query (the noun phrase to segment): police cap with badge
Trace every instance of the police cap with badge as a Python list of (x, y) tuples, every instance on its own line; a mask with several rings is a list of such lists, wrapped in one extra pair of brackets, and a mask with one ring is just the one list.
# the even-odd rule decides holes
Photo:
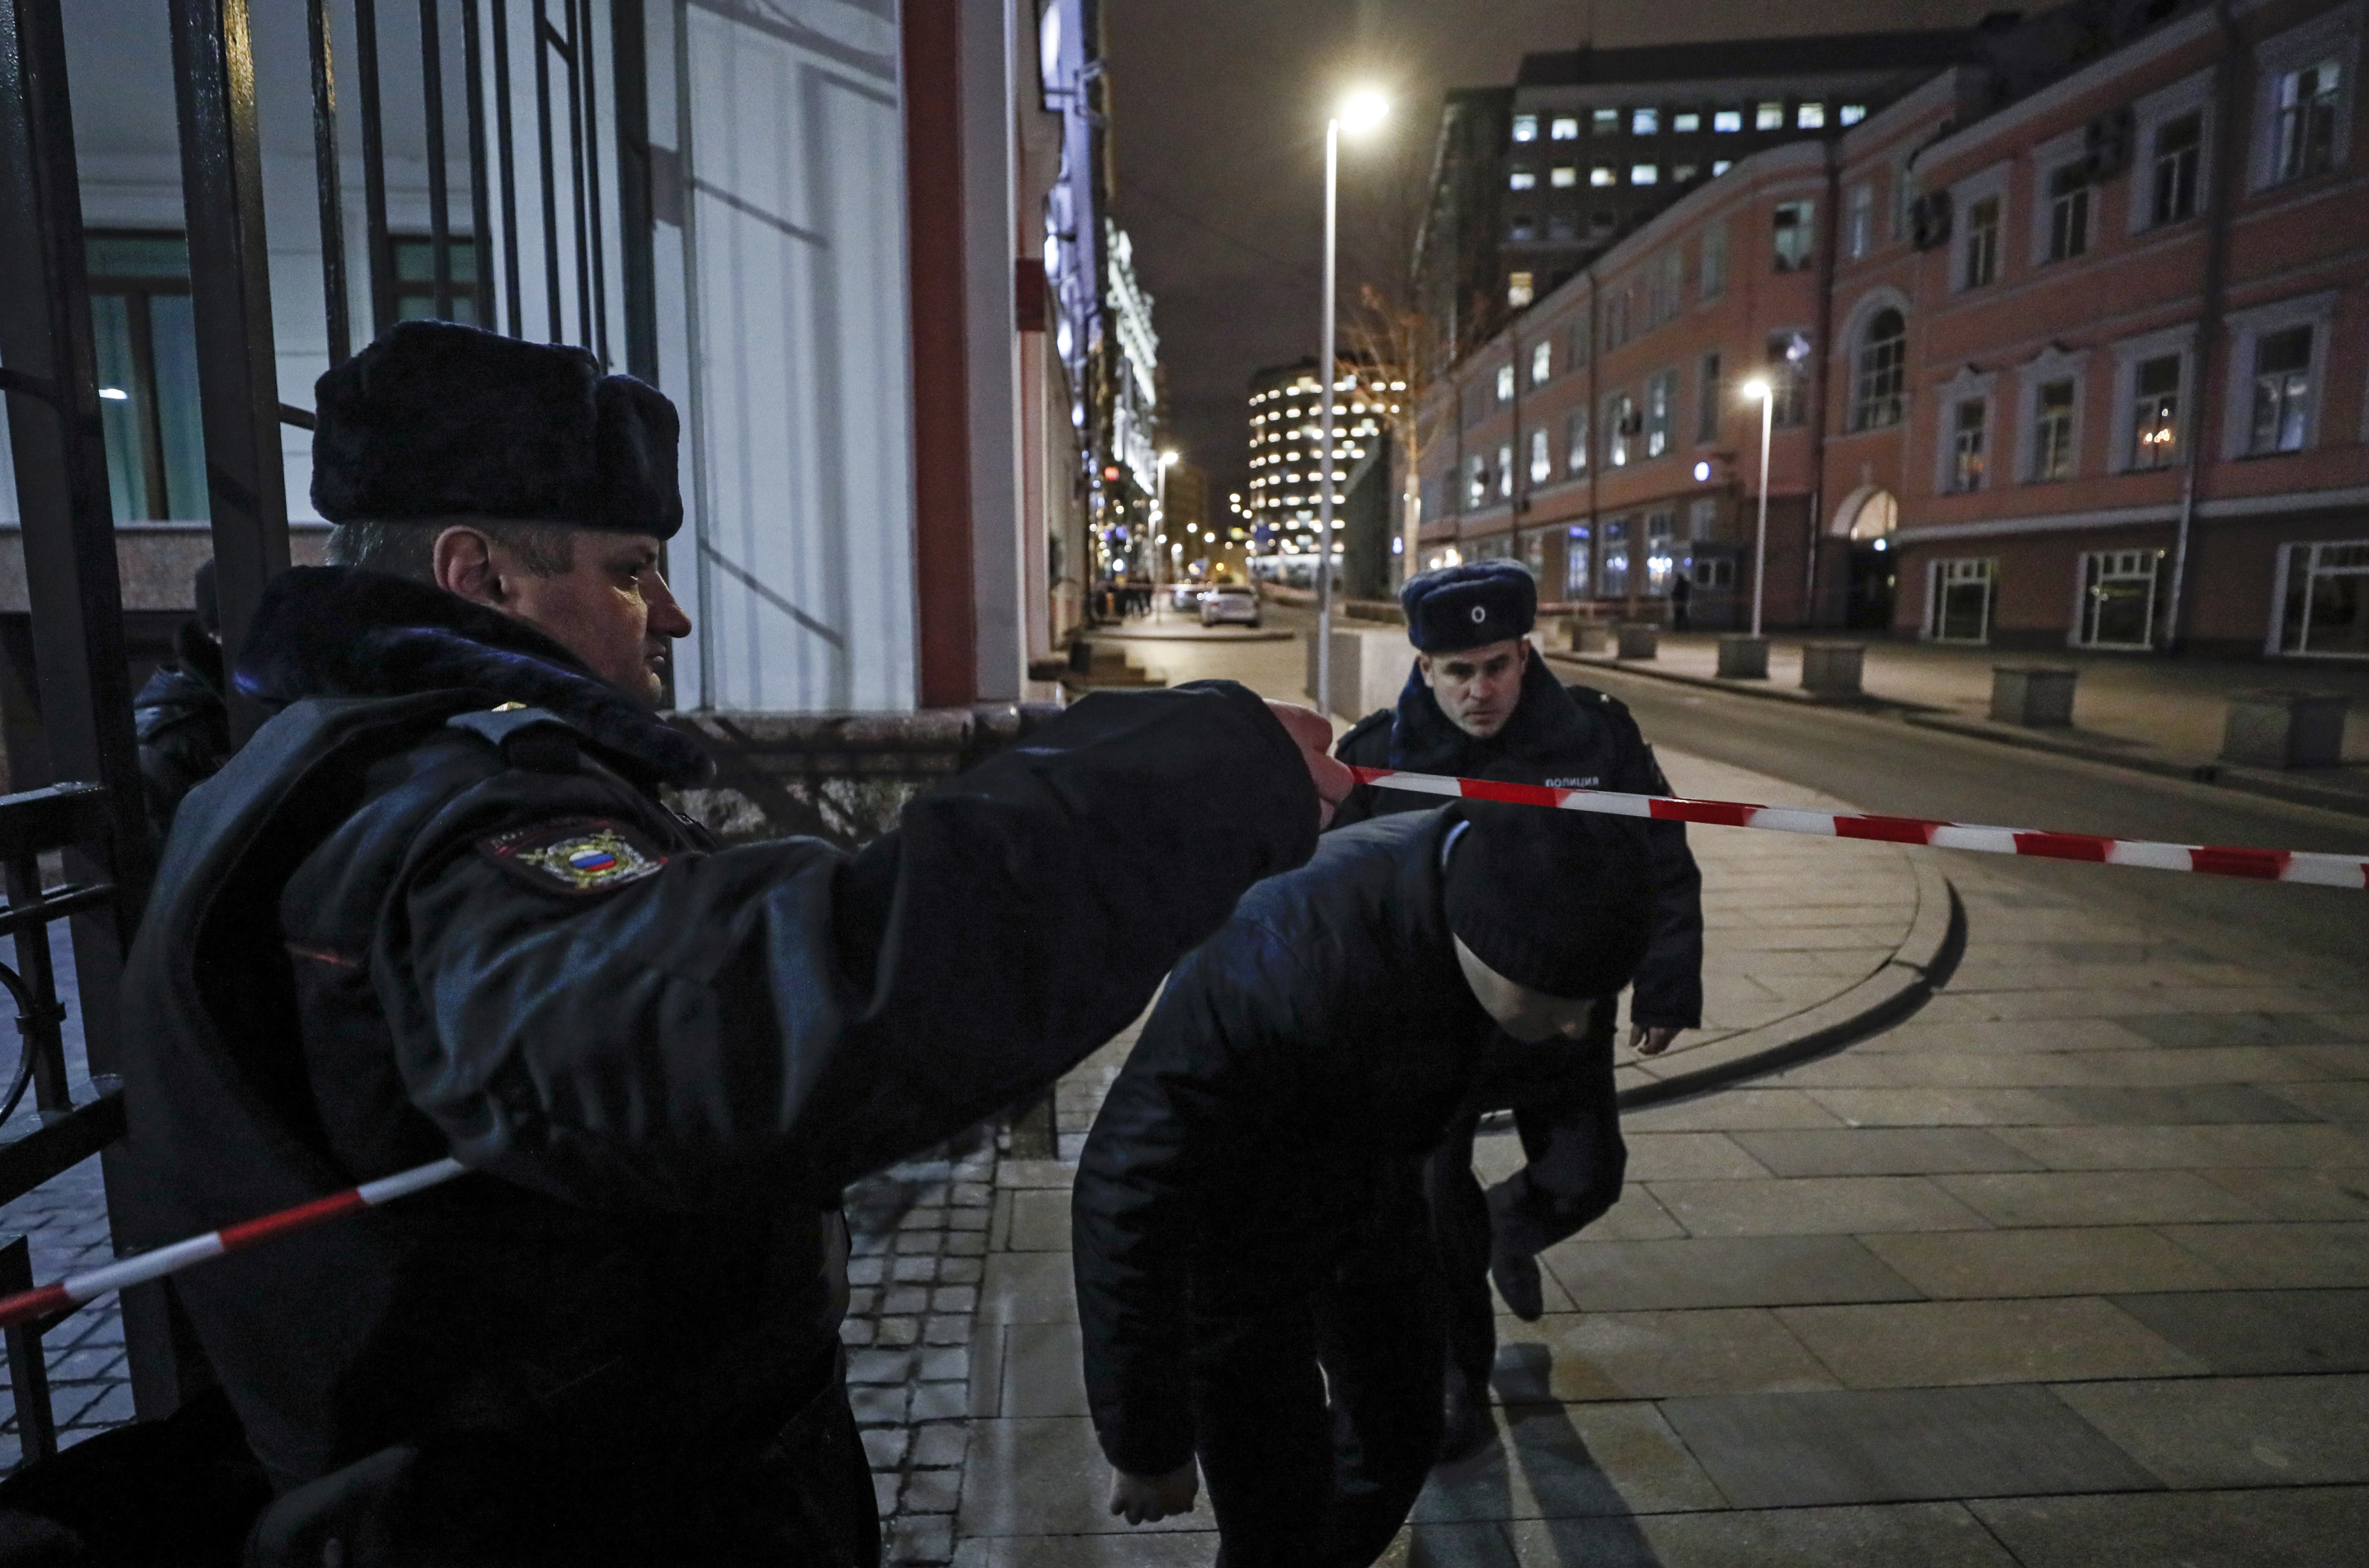
[(1513, 561), (1499, 559), (1459, 564), (1423, 573), (1406, 581), (1400, 595), (1411, 642), (1419, 652), (1430, 655), (1448, 654), (1528, 635), (1536, 622), (1537, 589), (1529, 571)]

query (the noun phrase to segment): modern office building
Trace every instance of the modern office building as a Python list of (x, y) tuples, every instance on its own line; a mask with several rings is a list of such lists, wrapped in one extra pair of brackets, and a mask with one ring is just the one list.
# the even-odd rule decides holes
[(1509, 315), (1556, 289), (1582, 265), (1700, 184), (1769, 146), (1806, 140), (1830, 140), (1943, 67), (1974, 56), (1978, 34), (1929, 30), (1542, 52), (1525, 56), (1514, 87), (1452, 92), (1443, 108), (1427, 221), (1418, 244), (1417, 291), (1453, 355), (1495, 332)]
[[(1306, 549), (1314, 544), (1322, 491), (1321, 427), (1323, 398), (1314, 356), (1259, 372), (1252, 379), (1248, 406), (1250, 480), (1245, 507), (1264, 544)], [(1405, 395), (1404, 382), (1374, 379), (1352, 361), (1337, 363), (1334, 458), (1332, 480), (1337, 532), (1351, 471), (1364, 458)]]

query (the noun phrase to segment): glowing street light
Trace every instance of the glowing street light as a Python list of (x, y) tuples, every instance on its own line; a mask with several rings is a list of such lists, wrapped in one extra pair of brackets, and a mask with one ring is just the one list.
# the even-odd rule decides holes
[(1333, 573), (1333, 481), (1336, 460), (1335, 440), (1337, 369), (1336, 342), (1337, 176), (1339, 139), (1345, 125), (1354, 136), (1371, 131), (1388, 116), (1388, 101), (1372, 89), (1357, 89), (1342, 101), (1328, 122), (1325, 151), (1324, 231), (1319, 375), (1322, 387), (1321, 431), (1321, 470), (1327, 477), (1319, 493), (1318, 605), (1316, 699), (1320, 713), (1332, 714), (1331, 670), (1332, 589)]
[(1747, 399), (1757, 400), (1761, 407), (1761, 431), (1757, 518), (1751, 635), (1757, 639), (1762, 633), (1767, 533), (1770, 441), (1773, 424), (1773, 383), (1768, 376), (1757, 376), (1745, 382), (1741, 391)]

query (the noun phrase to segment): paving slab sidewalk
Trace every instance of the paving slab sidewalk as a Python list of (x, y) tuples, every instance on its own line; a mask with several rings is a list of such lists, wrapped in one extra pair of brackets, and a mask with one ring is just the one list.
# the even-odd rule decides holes
[[(2350, 663), (2251, 663), (2063, 650), (2031, 653), (1878, 639), (1865, 641), (1864, 699), (1854, 704), (1995, 741), (2054, 750), (2105, 762), (2216, 783), (2344, 810), (2369, 813), (2369, 669)], [(2229, 698), (2240, 690), (2266, 687), (2340, 692), (2352, 698), (2345, 732), (2344, 766), (2281, 772), (2232, 765), (2218, 759)], [(1799, 688), (1803, 642), (1855, 639), (1847, 635), (1772, 637), (1768, 681), (1721, 680), (1716, 676), (1718, 635), (1664, 633), (1654, 660), (1620, 660), (1608, 654), (1549, 653), (1558, 671), (1577, 680), (1590, 665), (1788, 701), (1820, 701)], [(2073, 727), (2034, 729), (1988, 719), (1994, 665), (2053, 665), (2079, 670)]]
[[(1057, 1097), (1062, 1160), (1002, 1162), (972, 1346), (971, 1434), (954, 1561), (964, 1568), (1068, 1568), (1070, 1564), (1207, 1562), (1215, 1546), (1207, 1510), (1156, 1529), (1131, 1530), (1104, 1512), (1108, 1478), (1086, 1417), (1068, 1250), (1070, 1186), (1085, 1131), (1136, 1036), (1132, 1027), (1064, 1079)], [(1700, 828), (1689, 831), (1706, 881), (1706, 1026), (1655, 1065), (1656, 1071), (1783, 1044), (1791, 1020), (1803, 1029), (1833, 1021), (1820, 1009), (1866, 985), (1900, 953), (1947, 884), (1904, 846)], [(1568, 1456), (1599, 1446), (1643, 1455), (1677, 1448), (1665, 1421), (1607, 1378), (1573, 1365), (1572, 1400), (1589, 1402), (1577, 1440), (1515, 1422), (1551, 1458), (1537, 1473), (1505, 1481), (1508, 1513), (1468, 1498), (1447, 1505), (1458, 1519), (1426, 1524), (1421, 1561), (1463, 1561), (1454, 1552), (1507, 1544), (1494, 1519), (1538, 1516), (1538, 1494), (1607, 1517), (1628, 1511), (1620, 1492)], [(1768, 1168), (1723, 1135), (1678, 1129), (1632, 1141), (1631, 1180), (1686, 1187), (1768, 1175)], [(1880, 1299), (1921, 1299), (1920, 1293), (1845, 1237), (1839, 1248), (1821, 1238), (1805, 1259), (1771, 1261), (1734, 1252), (1710, 1270), (1751, 1306), (1773, 1285), (1765, 1277), (1832, 1268)], [(1693, 1357), (1688, 1392), (1722, 1390), (1719, 1368), (1789, 1352), (1801, 1387), (1834, 1386), (1809, 1352), (1778, 1331), (1762, 1330), (1755, 1345), (1726, 1353), (1711, 1345), (1629, 1351), (1652, 1366)], [(1758, 774), (1666, 750), (1661, 758), (1677, 788), (1695, 795), (1847, 807)], [(1657, 1285), (1652, 1261), (1625, 1287), (1582, 1281), (1593, 1303), (1649, 1301), (1675, 1288), (1690, 1304), (1706, 1271), (1693, 1260), (1676, 1260), (1679, 1272)], [(1588, 1235), (1630, 1238), (1690, 1234), (1643, 1186)], [(1585, 1322), (1608, 1343), (1630, 1344), (1640, 1331), (1628, 1318), (1578, 1316), (1583, 1304), (1559, 1270), (1547, 1279), (1551, 1323)], [(1672, 1471), (1659, 1497), (1669, 1507), (1720, 1508), (1725, 1499), (1698, 1470)], [(1509, 1356), (1555, 1356), (1533, 1329), (1505, 1320)], [(1510, 1137), (1483, 1137), (1484, 1162), (1502, 1165), (1515, 1148)], [(1951, 1205), (1951, 1217), (1980, 1224), (1973, 1209)], [(1624, 1050), (1623, 1077), (1635, 1078), (1642, 1066)], [(1534, 1379), (1541, 1391), (1557, 1380), (1545, 1370)]]

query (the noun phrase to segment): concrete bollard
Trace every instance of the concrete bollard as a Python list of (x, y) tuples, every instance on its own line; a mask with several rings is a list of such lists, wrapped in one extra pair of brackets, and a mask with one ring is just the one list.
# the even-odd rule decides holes
[(2226, 761), (2271, 769), (2329, 767), (2340, 764), (2349, 698), (2346, 694), (2280, 689), (2254, 689), (2234, 692), (2227, 710), (2221, 757)]
[(1617, 629), (1618, 639), (1617, 658), (1623, 660), (1646, 660), (1657, 658), (1659, 626), (1651, 623), (1621, 623)]
[(1989, 715), (1993, 721), (2036, 727), (2071, 726), (2078, 670), (2058, 667), (1995, 665), (1994, 686)]
[(1768, 641), (1766, 637), (1736, 635), (1718, 638), (1717, 677), (1727, 680), (1766, 680), (1768, 676)]
[(1825, 695), (1855, 695), (1862, 692), (1865, 644), (1840, 642), (1810, 642), (1803, 646), (1801, 688), (1806, 691)]

